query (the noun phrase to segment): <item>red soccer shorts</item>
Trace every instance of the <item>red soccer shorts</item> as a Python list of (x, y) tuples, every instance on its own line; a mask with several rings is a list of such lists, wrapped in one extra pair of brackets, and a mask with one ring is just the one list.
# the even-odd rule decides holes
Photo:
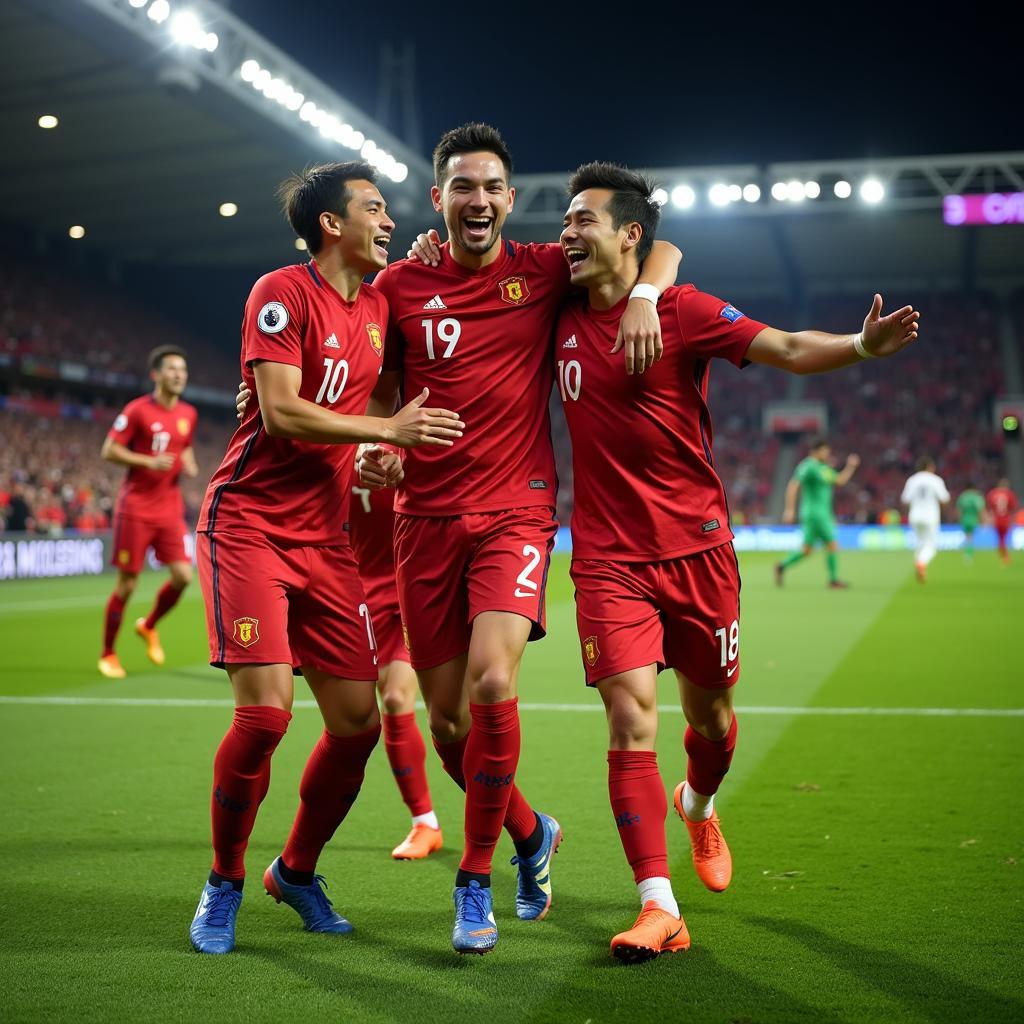
[(994, 518), (993, 525), (998, 537), (1001, 541), (1005, 541), (1009, 533), (1012, 526), (1012, 520), (1008, 518)]
[(473, 513), (447, 517), (422, 517), (397, 513), (395, 517), (395, 555), (398, 589), (413, 668), (426, 669), (439, 665), (469, 650), (472, 621), (482, 612), (495, 611), (517, 613), (532, 621), (531, 641), (545, 635), (545, 585), (557, 527), (553, 509), (540, 506), (499, 512)]
[(372, 614), (379, 666), (383, 667), (395, 661), (409, 662), (409, 654), (404, 637), (396, 582), (394, 576), (378, 577), (364, 577), (363, 582), (366, 593), (366, 599)]
[(285, 664), (316, 669), (342, 679), (375, 681), (378, 675), (373, 627), (352, 550), (347, 546), (279, 546), (261, 534), (203, 533), (198, 535), (197, 560), (206, 609), (211, 665), (222, 668), (227, 664)]
[(122, 571), (132, 574), (140, 573), (145, 563), (145, 555), (148, 548), (152, 546), (156, 557), (164, 566), (176, 562), (191, 562), (185, 546), (186, 526), (180, 518), (161, 523), (151, 523), (124, 516), (119, 516), (115, 518), (111, 564)]
[(577, 621), (588, 686), (625, 671), (656, 663), (659, 671), (667, 666), (678, 670), (696, 685), (708, 688), (729, 688), (739, 679), (739, 571), (731, 542), (699, 553), (661, 562), (624, 562), (573, 559), (570, 571), (576, 590)]

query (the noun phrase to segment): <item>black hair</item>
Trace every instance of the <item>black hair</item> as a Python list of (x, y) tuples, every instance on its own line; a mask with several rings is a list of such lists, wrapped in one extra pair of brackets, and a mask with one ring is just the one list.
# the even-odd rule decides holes
[(497, 129), (484, 123), (470, 122), (445, 132), (434, 149), (433, 156), (435, 183), (440, 190), (448, 177), (448, 162), (454, 156), (467, 153), (480, 152), (494, 153), (502, 162), (506, 176), (506, 184), (510, 180), (513, 168), (513, 160), (511, 152)]
[(148, 356), (148, 363), (151, 371), (159, 371), (165, 358), (171, 356), (178, 356), (187, 360), (186, 352), (178, 346), (169, 344), (157, 346), (157, 347), (151, 350)]
[(347, 215), (347, 206), (352, 197), (348, 184), (352, 180), (365, 180), (377, 186), (377, 172), (370, 164), (360, 161), (350, 161), (311, 165), (299, 173), (294, 173), (282, 182), (277, 192), (286, 216), (295, 234), (304, 240), (309, 251), (315, 255), (322, 247), (322, 235), (319, 220), (323, 212), (335, 213), (345, 219)]

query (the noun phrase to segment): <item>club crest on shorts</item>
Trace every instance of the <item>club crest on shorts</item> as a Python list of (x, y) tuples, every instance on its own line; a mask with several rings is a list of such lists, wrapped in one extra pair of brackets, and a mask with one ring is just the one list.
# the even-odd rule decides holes
[(510, 304), (518, 305), (523, 303), (529, 296), (530, 292), (524, 277), (520, 276), (514, 276), (501, 280), (498, 285), (502, 300)]
[(374, 323), (366, 324), (366, 329), (369, 339), (370, 344), (374, 352), (380, 357), (383, 349), (383, 343), (382, 330), (380, 326)]
[(586, 638), (583, 642), (583, 651), (586, 662), (591, 668), (595, 666), (600, 657), (601, 653), (596, 636), (593, 635)]
[(259, 641), (258, 619), (251, 617), (242, 617), (234, 620), (233, 625), (233, 641), (243, 648), (247, 648)]
[(120, 565), (126, 566), (130, 563), (131, 555), (130, 551), (126, 549), (121, 549), (118, 553), (117, 559)]

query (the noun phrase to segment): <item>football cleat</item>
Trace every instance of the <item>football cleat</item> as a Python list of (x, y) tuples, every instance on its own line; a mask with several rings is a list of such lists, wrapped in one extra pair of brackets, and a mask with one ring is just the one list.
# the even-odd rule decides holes
[(774, 576), (775, 582), (778, 587), (782, 587), (784, 580), (784, 565), (780, 562), (775, 564), (774, 569)]
[(452, 947), (460, 954), (472, 953), (482, 955), (492, 950), (498, 942), (498, 932), (492, 909), (492, 896), (490, 887), (482, 887), (474, 880), (464, 887), (456, 887), (453, 891), (453, 900), (455, 908), (455, 920), (452, 933)]
[(150, 661), (156, 665), (161, 666), (165, 663), (165, 654), (162, 648), (157, 630), (146, 626), (144, 618), (138, 618), (135, 623), (135, 633), (143, 639), (146, 645), (146, 654)]
[(518, 867), (516, 902), (516, 913), (520, 920), (540, 920), (545, 917), (551, 905), (552, 891), (550, 872), (552, 859), (562, 841), (562, 832), (557, 821), (548, 815), (536, 812), (543, 830), (542, 846), (535, 855), (527, 858), (514, 856), (510, 862)]
[(610, 946), (611, 955), (625, 963), (637, 963), (652, 959), (665, 952), (674, 953), (690, 948), (691, 941), (685, 922), (664, 910), (654, 901), (648, 901), (643, 907), (633, 927), (613, 937)]
[(443, 847), (441, 829), (435, 829), (424, 823), (414, 824), (408, 835), (392, 852), (391, 857), (397, 860), (410, 860), (423, 859)]
[(101, 657), (97, 664), (98, 669), (103, 676), (110, 679), (125, 679), (127, 674), (116, 654), (110, 654)]
[(837, 580), (833, 580), (828, 583), (828, 589), (849, 589), (850, 585), (848, 582)]
[(346, 934), (354, 930), (352, 924), (336, 912), (323, 890), (327, 886), (323, 876), (316, 875), (312, 884), (304, 886), (291, 884), (285, 881), (280, 873), (281, 858), (277, 857), (265, 871), (263, 880), (266, 891), (278, 903), (284, 902), (298, 913), (306, 931), (323, 933)]
[(690, 837), (694, 867), (698, 876), (707, 889), (714, 892), (724, 891), (730, 884), (732, 872), (731, 854), (722, 833), (717, 813), (713, 811), (711, 818), (697, 822), (690, 821), (683, 812), (682, 796), (685, 782), (681, 782), (675, 789), (673, 801), (677, 813), (686, 826)]
[(204, 886), (196, 912), (189, 930), (191, 944), (196, 951), (209, 954), (223, 954), (233, 951), (235, 944), (235, 924), (243, 893), (233, 888), (230, 882), (223, 881), (218, 888), (207, 882)]

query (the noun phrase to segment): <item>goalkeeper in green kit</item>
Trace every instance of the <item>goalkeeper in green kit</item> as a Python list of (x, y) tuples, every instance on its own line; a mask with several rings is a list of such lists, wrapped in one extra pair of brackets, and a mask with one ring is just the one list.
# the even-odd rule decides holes
[(795, 521), (797, 495), (800, 491), (800, 520), (803, 531), (803, 541), (801, 549), (792, 553), (775, 565), (775, 577), (777, 585), (781, 586), (786, 569), (805, 558), (819, 542), (825, 546), (829, 588), (844, 589), (849, 585), (838, 579), (838, 546), (835, 539), (835, 521), (833, 511), (833, 491), (836, 486), (843, 486), (850, 480), (861, 460), (856, 454), (849, 455), (843, 470), (837, 471), (830, 465), (831, 447), (825, 439), (817, 439), (811, 443), (809, 456), (799, 463), (786, 489), (783, 522), (790, 523)]
[(972, 561), (974, 552), (974, 533), (982, 518), (985, 508), (985, 498), (970, 482), (957, 500), (957, 507), (960, 523), (965, 535), (964, 555), (967, 561)]

